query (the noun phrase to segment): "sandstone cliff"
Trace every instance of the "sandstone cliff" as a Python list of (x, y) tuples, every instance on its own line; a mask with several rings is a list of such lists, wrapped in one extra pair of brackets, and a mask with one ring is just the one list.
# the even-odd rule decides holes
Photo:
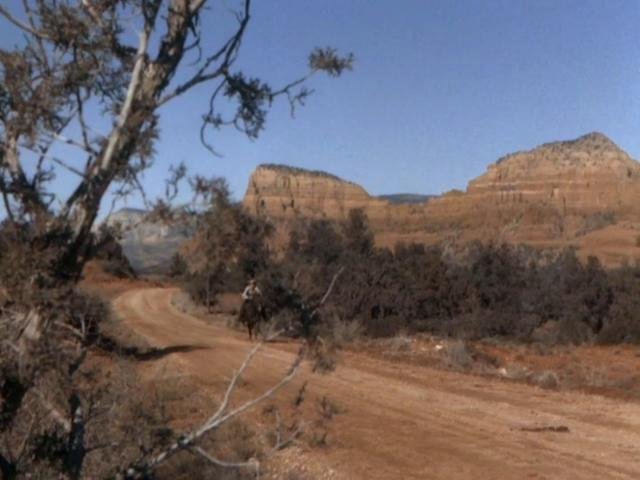
[(477, 236), (498, 235), (521, 241), (570, 239), (604, 224), (637, 218), (640, 195), (640, 165), (601, 133), (592, 133), (571, 141), (548, 143), (534, 149), (505, 156), (489, 166), (486, 173), (471, 181), (465, 193), (457, 196), (444, 196), (429, 203), (428, 216), (442, 228), (444, 223), (457, 226), (459, 230), (475, 231)]
[(592, 133), (571, 141), (548, 143), (528, 152), (520, 152), (504, 157), (489, 167), (487, 173), (470, 182), (467, 191), (474, 198), (489, 196), (496, 202), (522, 202), (529, 203), (539, 201), (551, 203), (564, 212), (580, 212), (597, 211), (607, 208), (616, 208), (620, 205), (629, 202), (628, 193), (635, 193), (640, 177), (640, 165), (605, 136), (599, 133)]
[(260, 165), (251, 176), (243, 202), (245, 207), (254, 213), (280, 219), (292, 218), (297, 215), (313, 218), (343, 218), (348, 211), (353, 208), (361, 208), (367, 205), (372, 199), (362, 187), (324, 172), (310, 171), (279, 165)]
[(429, 243), (446, 241), (492, 240), (527, 243), (544, 246), (559, 246), (574, 245), (590, 253), (599, 254), (606, 249), (607, 231), (615, 226), (616, 247), (610, 256), (632, 260), (639, 256), (634, 241), (640, 233), (640, 165), (601, 133), (591, 133), (574, 140), (549, 143), (530, 150), (507, 155), (489, 166), (485, 174), (469, 182), (466, 192), (453, 191), (435, 198), (401, 203), (369, 195), (362, 187), (329, 174), (276, 165), (262, 165), (252, 174), (244, 200), (245, 207), (255, 214), (265, 215), (277, 223), (285, 223), (297, 217), (343, 220), (351, 208), (362, 208), (367, 213), (379, 243), (390, 246), (399, 241), (415, 241)]
[(244, 206), (251, 212), (258, 215), (263, 215), (276, 222), (290, 220), (298, 217), (319, 219), (344, 220), (351, 209), (359, 208), (364, 209), (376, 230), (393, 229), (405, 229), (409, 223), (418, 226), (424, 224), (424, 203), (416, 202), (414, 196), (408, 203), (398, 203), (397, 198), (392, 201), (370, 196), (365, 189), (358, 185), (327, 173), (318, 171), (311, 171), (280, 165), (260, 165), (250, 177), (249, 184), (243, 202)]

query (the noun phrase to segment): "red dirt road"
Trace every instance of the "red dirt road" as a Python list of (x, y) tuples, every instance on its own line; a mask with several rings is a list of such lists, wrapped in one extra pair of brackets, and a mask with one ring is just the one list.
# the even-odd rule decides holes
[[(360, 355), (346, 354), (336, 372), (329, 375), (314, 375), (306, 369), (299, 375), (308, 380), (311, 395), (328, 395), (344, 412), (334, 417), (330, 447), (311, 450), (305, 453), (328, 470), (331, 478), (366, 479), (640, 479), (640, 404), (571, 392), (552, 392), (535, 387), (414, 366), (393, 364)], [(174, 308), (170, 301), (175, 289), (133, 289), (114, 300), (114, 308), (128, 326), (155, 346), (195, 345), (203, 348), (167, 357), (176, 368), (188, 375), (204, 389), (221, 392), (233, 369), (239, 366), (251, 344), (241, 335), (226, 328), (207, 324)], [(264, 390), (277, 381), (293, 360), (290, 346), (268, 345), (259, 355), (247, 373), (242, 389), (248, 394)], [(527, 431), (531, 429), (560, 426), (568, 428), (569, 432)], [(294, 388), (292, 384), (283, 395), (290, 395)]]

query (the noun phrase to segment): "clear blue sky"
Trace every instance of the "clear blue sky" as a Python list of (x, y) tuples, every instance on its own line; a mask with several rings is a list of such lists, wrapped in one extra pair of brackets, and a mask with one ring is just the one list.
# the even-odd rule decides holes
[(260, 163), (282, 163), (307, 168), (325, 170), (363, 185), (372, 194), (403, 192), (438, 193), (454, 188), (464, 188), (469, 180), (483, 172), (487, 165), (508, 152), (530, 148), (548, 141), (573, 138), (592, 131), (602, 131), (636, 159), (640, 159), (640, 1), (634, 0), (547, 1), (414, 0), (386, 1), (378, 0), (255, 0), (253, 18), (244, 45), (239, 66), (277, 86), (304, 73), (307, 55), (314, 46), (330, 45), (356, 54), (355, 70), (339, 79), (315, 78), (310, 85), (317, 91), (292, 120), (285, 103), (272, 110), (263, 135), (253, 143), (234, 131), (221, 132), (214, 137), (215, 145), (225, 158), (213, 158), (198, 142), (200, 115), (206, 110), (207, 88), (200, 88), (162, 111), (162, 136), (154, 169), (147, 173), (144, 182), (152, 196), (161, 192), (168, 165), (184, 160), (193, 172), (226, 176), (237, 199), (243, 195), (250, 172)]

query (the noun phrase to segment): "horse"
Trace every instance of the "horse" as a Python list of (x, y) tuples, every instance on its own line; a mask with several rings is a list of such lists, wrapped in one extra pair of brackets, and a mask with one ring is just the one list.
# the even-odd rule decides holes
[(243, 303), (238, 316), (239, 322), (246, 326), (248, 330), (249, 339), (252, 340), (254, 330), (260, 322), (266, 321), (266, 313), (264, 308), (258, 301), (254, 300), (247, 300)]

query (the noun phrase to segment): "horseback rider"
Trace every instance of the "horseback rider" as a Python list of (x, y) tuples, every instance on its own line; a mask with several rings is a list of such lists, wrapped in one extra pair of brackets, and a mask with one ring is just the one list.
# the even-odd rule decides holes
[(262, 306), (258, 301), (258, 297), (262, 297), (262, 293), (257, 284), (255, 279), (251, 279), (249, 283), (244, 290), (242, 296), (243, 301), (239, 316), (240, 322), (247, 326), (250, 340), (252, 338), (254, 329), (263, 317), (264, 313)]
[(262, 295), (262, 293), (257, 284), (255, 279), (251, 279), (242, 294), (243, 301), (245, 302), (254, 300), (258, 297)]

